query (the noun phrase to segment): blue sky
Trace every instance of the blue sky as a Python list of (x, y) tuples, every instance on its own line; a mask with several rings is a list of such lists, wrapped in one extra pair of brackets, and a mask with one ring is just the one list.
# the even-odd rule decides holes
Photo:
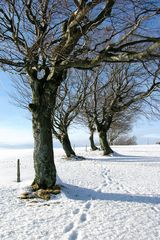
[[(31, 122), (28, 118), (30, 116), (28, 112), (12, 104), (10, 99), (9, 94), (13, 92), (13, 88), (11, 82), (11, 77), (6, 73), (0, 72), (0, 147), (6, 147), (10, 146), (17, 147), (31, 147), (33, 143), (32, 131), (32, 127)], [(137, 142), (140, 144), (150, 144), (154, 143), (159, 140), (160, 142), (160, 121), (152, 120), (147, 120), (143, 117), (134, 124), (133, 133), (137, 138)], [(72, 144), (77, 146), (80, 145), (84, 146), (89, 143), (88, 140), (88, 130), (81, 127), (81, 130), (78, 126), (70, 129), (70, 135), (72, 142)], [(60, 146), (56, 140), (54, 144), (55, 147)], [(96, 136), (96, 142), (98, 139)]]

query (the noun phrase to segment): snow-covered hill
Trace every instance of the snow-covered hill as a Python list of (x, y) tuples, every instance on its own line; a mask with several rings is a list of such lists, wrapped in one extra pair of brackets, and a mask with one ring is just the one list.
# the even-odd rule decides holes
[[(77, 154), (85, 156), (86, 160), (79, 161), (67, 160), (63, 159), (63, 152), (60, 148), (55, 150), (56, 165), (59, 178), (59, 183), (63, 185), (62, 193), (48, 201), (44, 201), (39, 199), (21, 200), (18, 197), (21, 191), (32, 182), (34, 175), (32, 157), (32, 150), (25, 150), (0, 149), (0, 239), (5, 240), (103, 240), (160, 240), (160, 145), (152, 145), (142, 146), (118, 146), (113, 148), (116, 153), (111, 157), (104, 157), (101, 152), (97, 151), (96, 152), (86, 151), (82, 148), (76, 149)], [(18, 157), (21, 161), (21, 175), (22, 181), (16, 184), (16, 161)]]

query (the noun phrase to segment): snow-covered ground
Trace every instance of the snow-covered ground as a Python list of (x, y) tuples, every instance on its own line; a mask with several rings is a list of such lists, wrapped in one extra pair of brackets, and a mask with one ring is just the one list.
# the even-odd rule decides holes
[[(32, 159), (32, 150), (22, 150), (0, 149), (0, 239), (5, 240), (108, 240), (160, 240), (160, 145), (152, 145), (142, 146), (138, 146), (118, 146), (113, 148), (117, 154), (112, 157), (104, 157), (100, 151), (93, 152), (82, 149), (76, 149), (77, 154), (85, 156), (86, 160), (79, 161), (65, 160), (61, 149), (56, 149), (55, 154), (57, 170), (59, 177), (59, 181), (63, 186), (62, 193), (54, 197), (48, 201), (44, 201), (39, 199), (21, 200), (18, 197), (21, 191), (30, 184), (33, 179), (34, 175)], [(21, 169), (22, 181), (16, 184), (16, 162), (17, 158), (21, 158)]]

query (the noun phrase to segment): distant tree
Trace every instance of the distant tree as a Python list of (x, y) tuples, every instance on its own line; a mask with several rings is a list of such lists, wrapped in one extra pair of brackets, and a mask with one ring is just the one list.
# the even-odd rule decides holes
[[(157, 1), (128, 0), (124, 1), (106, 0), (102, 1), (98, 0), (91, 1), (63, 0), (1, 0), (0, 5), (0, 65), (3, 70), (20, 74), (27, 74), (32, 93), (32, 102), (30, 102), (28, 107), (32, 114), (32, 118), (34, 142), (34, 159), (35, 177), (33, 182), (34, 188), (52, 188), (56, 182), (56, 171), (53, 154), (52, 133), (52, 119), (54, 112), (58, 87), (65, 79), (68, 68), (89, 69), (99, 65), (102, 62), (135, 62), (154, 59), (159, 57), (159, 51), (160, 43), (157, 28), (159, 28), (159, 12), (160, 7)], [(156, 22), (155, 29), (152, 25)]]
[(88, 103), (85, 102), (83, 109), (83, 122), (84, 120), (90, 132), (89, 140), (90, 142), (90, 146), (93, 151), (97, 150), (99, 148), (95, 145), (94, 138), (94, 134), (96, 130), (95, 122), (94, 121), (94, 117), (91, 110), (92, 109), (91, 102), (90, 104), (90, 108), (88, 104)]
[(138, 110), (140, 109), (136, 109), (136, 113), (135, 111), (126, 111), (116, 114), (118, 115), (117, 117), (115, 113), (115, 115), (109, 130), (108, 133), (108, 140), (110, 145), (114, 145), (118, 139), (122, 136), (126, 136), (131, 130), (133, 125), (133, 122), (136, 121), (140, 113)]
[(91, 150), (95, 151), (99, 148), (95, 145), (94, 138), (94, 134), (96, 131), (96, 127), (94, 122), (94, 118), (92, 110), (92, 104), (88, 104), (85, 100), (85, 104), (84, 102), (83, 107), (80, 111), (78, 116), (76, 120), (79, 124), (83, 125), (89, 129), (89, 138)]
[(136, 137), (134, 136), (131, 137), (127, 135), (123, 135), (119, 137), (114, 141), (114, 145), (137, 145)]
[[(141, 109), (136, 109), (136, 113), (135, 111), (126, 111), (115, 114), (110, 127), (107, 134), (109, 145), (113, 145), (116, 144), (117, 139), (121, 138), (123, 135), (123, 139), (129, 133), (132, 128), (133, 122), (134, 121), (136, 120), (140, 113), (139, 110)], [(94, 133), (96, 132), (96, 128), (94, 120), (93, 106), (93, 102), (88, 103), (85, 101), (79, 115), (78, 116), (78, 122), (85, 125), (87, 127), (88, 127), (90, 133), (90, 137), (89, 137), (91, 149), (94, 151), (98, 149), (100, 149), (95, 145), (94, 140)]]
[[(68, 133), (68, 129), (75, 119), (79, 113), (81, 107), (82, 107), (84, 100), (86, 92), (87, 84), (85, 84), (85, 80), (77, 73), (74, 70), (74, 74), (73, 71), (69, 76), (61, 85), (58, 90), (56, 104), (55, 111), (53, 117), (53, 133), (55, 136), (61, 143), (65, 152), (66, 156), (69, 157), (76, 156), (75, 152), (72, 147), (71, 144)], [(76, 79), (79, 78), (78, 80)]]
[(92, 94), (88, 98), (87, 103), (89, 103), (87, 108), (89, 115), (93, 117), (99, 136), (101, 149), (102, 149), (105, 156), (113, 152), (109, 145), (108, 138), (108, 133), (112, 125), (114, 128), (115, 121), (118, 125), (123, 115), (123, 121), (127, 124), (128, 119), (126, 118), (131, 118), (135, 112), (139, 111), (141, 106), (144, 104), (144, 100), (151, 94), (158, 89), (160, 83), (158, 78), (159, 70), (159, 64), (157, 67), (153, 75), (148, 74), (145, 70), (141, 65), (133, 65), (116, 64), (108, 66), (106, 72), (97, 69), (92, 79)]
[[(89, 130), (89, 134), (90, 134), (89, 138), (91, 150), (95, 151), (96, 149), (97, 151), (98, 147), (96, 147), (94, 140), (94, 134), (96, 130), (95, 121), (94, 123), (93, 105), (92, 97), (93, 93), (92, 84), (91, 78), (92, 80), (94, 76), (95, 75), (93, 70), (91, 73), (90, 71), (84, 71), (83, 76), (86, 80), (88, 88), (85, 95), (84, 94), (84, 99), (82, 109), (81, 107), (79, 113), (76, 118), (76, 122), (88, 128)], [(83, 87), (84, 89), (84, 85), (82, 81)]]

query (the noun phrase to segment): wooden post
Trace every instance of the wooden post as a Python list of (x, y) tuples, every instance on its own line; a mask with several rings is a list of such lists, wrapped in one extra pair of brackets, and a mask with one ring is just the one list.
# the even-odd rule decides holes
[(20, 182), (20, 160), (18, 158), (17, 163), (17, 182)]

